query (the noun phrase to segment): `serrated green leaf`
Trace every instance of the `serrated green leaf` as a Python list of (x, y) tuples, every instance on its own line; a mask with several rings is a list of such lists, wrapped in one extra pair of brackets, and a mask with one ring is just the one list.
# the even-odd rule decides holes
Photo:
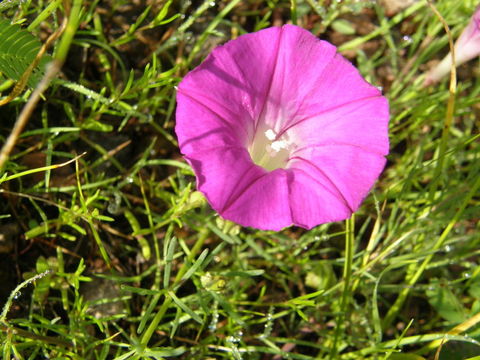
[[(26, 30), (22, 29), (20, 25), (15, 24), (11, 24), (8, 20), (0, 18), (0, 37), (2, 40), (0, 43), (0, 71), (7, 77), (13, 80), (18, 81), (33, 62), (42, 45), (38, 39)], [(51, 60), (51, 56), (45, 55), (40, 61), (38, 65), (31, 74), (26, 84), (32, 88), (38, 83), (43, 75), (46, 64)]]

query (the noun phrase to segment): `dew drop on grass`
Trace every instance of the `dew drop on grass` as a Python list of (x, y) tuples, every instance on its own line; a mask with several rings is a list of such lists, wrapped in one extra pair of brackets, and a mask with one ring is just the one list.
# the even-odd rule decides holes
[(233, 343), (237, 343), (239, 341), (237, 337), (233, 336), (229, 336), (228, 338), (227, 336), (227, 342)]
[(19, 291), (15, 293), (13, 297), (15, 300), (19, 298), (21, 296), (21, 292)]
[(109, 203), (107, 209), (110, 214), (115, 215), (119, 213), (120, 209), (121, 201), (121, 197), (119, 193), (115, 193), (113, 197), (114, 197)]
[(218, 322), (219, 315), (218, 312), (218, 303), (215, 301), (213, 305), (212, 314), (212, 319), (208, 327), (209, 331), (214, 332), (216, 331)]
[(237, 360), (242, 360), (242, 356), (238, 349), (237, 345), (236, 344), (240, 342), (241, 338), (236, 335), (240, 335), (239, 334), (243, 335), (243, 332), (239, 331), (238, 331), (233, 335), (229, 336), (226, 338), (226, 342), (228, 346), (231, 350), (231, 354), (232, 354), (234, 359)]
[(268, 338), (271, 335), (273, 327), (273, 307), (270, 307), (269, 311), (266, 317), (266, 321), (264, 326), (264, 330), (260, 337), (262, 339)]

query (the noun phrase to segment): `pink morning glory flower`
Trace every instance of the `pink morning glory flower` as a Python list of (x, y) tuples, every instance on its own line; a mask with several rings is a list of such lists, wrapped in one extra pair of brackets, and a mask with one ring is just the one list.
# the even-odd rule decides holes
[[(454, 47), (455, 53), (455, 59), (456, 67), (480, 55), (480, 7), (477, 8), (469, 22), (455, 43)], [(428, 73), (425, 79), (425, 85), (427, 86), (436, 83), (443, 77), (449, 73), (452, 66), (452, 56), (450, 52), (443, 60)]]
[(215, 49), (202, 64), (188, 74), (178, 86), (176, 120), (176, 130), (181, 151), (194, 170), (199, 190), (203, 192), (211, 205), (222, 217), (242, 225), (265, 230), (279, 230), (293, 224), (308, 229), (320, 224), (346, 219), (357, 209), (383, 169), (389, 148), (388, 137), (389, 104), (377, 88), (366, 82), (353, 65), (343, 58), (330, 43), (318, 39), (309, 32), (297, 26), (286, 25), (282, 27), (273, 27), (239, 37)]

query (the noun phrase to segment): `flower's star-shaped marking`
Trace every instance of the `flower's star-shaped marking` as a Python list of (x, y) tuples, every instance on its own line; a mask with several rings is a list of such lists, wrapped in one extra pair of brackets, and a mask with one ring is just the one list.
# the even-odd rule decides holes
[(196, 173), (198, 189), (203, 192), (214, 209), (223, 217), (243, 225), (264, 229), (277, 230), (293, 224), (306, 228), (347, 218), (357, 209), (383, 169), (388, 148), (388, 102), (375, 87), (367, 83), (353, 66), (338, 53), (333, 45), (318, 39), (307, 31), (296, 26), (284, 25), (241, 36), (215, 49), (202, 64), (188, 74), (179, 85), (177, 97), (176, 128), (181, 151)]

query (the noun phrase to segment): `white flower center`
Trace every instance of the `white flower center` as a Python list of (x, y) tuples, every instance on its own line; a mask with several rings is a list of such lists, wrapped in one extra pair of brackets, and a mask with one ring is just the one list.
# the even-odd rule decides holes
[(269, 171), (279, 168), (285, 168), (287, 164), (291, 151), (294, 146), (289, 140), (287, 135), (283, 134), (278, 139), (278, 134), (272, 129), (258, 129), (252, 143), (248, 148), (251, 157), (254, 163)]

